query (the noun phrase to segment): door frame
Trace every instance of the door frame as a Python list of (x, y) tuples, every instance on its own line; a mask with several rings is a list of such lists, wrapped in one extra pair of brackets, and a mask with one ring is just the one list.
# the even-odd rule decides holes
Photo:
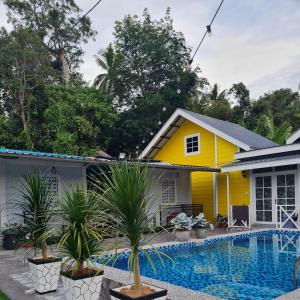
[[(298, 180), (298, 169), (294, 169), (296, 170), (287, 170), (270, 172), (262, 173), (258, 173), (256, 174), (252, 173), (253, 178), (252, 182), (251, 193), (253, 195), (252, 204), (252, 211), (253, 217), (252, 219), (254, 223), (259, 224), (276, 224), (277, 218), (277, 211), (276, 207), (277, 201), (277, 175), (281, 175), (294, 174), (295, 178), (295, 205), (299, 205), (298, 194), (298, 190), (297, 186)], [(260, 177), (264, 176), (271, 176), (272, 190), (272, 222), (257, 221), (256, 218), (256, 177)]]

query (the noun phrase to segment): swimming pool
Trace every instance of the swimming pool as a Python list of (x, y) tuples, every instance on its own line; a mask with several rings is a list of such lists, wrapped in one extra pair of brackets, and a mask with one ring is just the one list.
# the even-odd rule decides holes
[[(224, 237), (208, 240), (203, 244), (190, 243), (158, 248), (173, 259), (175, 263), (165, 258), (166, 269), (164, 269), (155, 254), (151, 254), (157, 270), (156, 274), (144, 255), (140, 255), (141, 271), (142, 275), (173, 284), (209, 294), (228, 300), (241, 299), (265, 300), (274, 298), (293, 290), (293, 264), (296, 257), (300, 255), (300, 233), (288, 231), (282, 232), (272, 230)], [(128, 270), (128, 254), (123, 254), (113, 267), (124, 270)]]

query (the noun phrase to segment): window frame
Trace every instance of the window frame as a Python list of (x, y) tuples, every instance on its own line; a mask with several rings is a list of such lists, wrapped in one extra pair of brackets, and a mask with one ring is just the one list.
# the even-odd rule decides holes
[[(161, 196), (161, 204), (164, 205), (173, 205), (177, 203), (177, 183), (176, 178), (162, 178), (160, 182)], [(163, 201), (163, 192), (164, 194), (163, 186), (163, 182), (168, 182), (168, 186), (170, 181), (174, 182), (174, 201), (172, 202), (170, 202), (169, 191), (168, 192), (168, 201), (166, 202)], [(169, 189), (169, 186), (168, 187)]]
[[(61, 189), (61, 180), (60, 175), (54, 174), (48, 174), (45, 176), (48, 184), (50, 183), (48, 181), (50, 177), (51, 179), (55, 177), (57, 182), (57, 189), (56, 194), (55, 196), (52, 190), (52, 188), (51, 186), (52, 197), (56, 198), (60, 197)], [(53, 186), (53, 183), (52, 184)]]
[[(184, 136), (184, 152), (185, 156), (190, 156), (200, 154), (200, 133), (194, 133), (196, 134), (192, 134), (190, 135)], [(196, 137), (198, 138), (198, 151), (190, 152), (188, 154), (187, 149), (187, 139), (192, 138), (193, 138)]]

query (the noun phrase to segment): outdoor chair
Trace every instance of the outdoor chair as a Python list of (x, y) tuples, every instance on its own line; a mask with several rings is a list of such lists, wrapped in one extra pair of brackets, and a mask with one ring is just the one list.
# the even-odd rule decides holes
[(249, 215), (249, 206), (245, 205), (234, 205), (232, 206), (231, 207), (231, 212), (228, 225), (228, 228), (250, 228)]

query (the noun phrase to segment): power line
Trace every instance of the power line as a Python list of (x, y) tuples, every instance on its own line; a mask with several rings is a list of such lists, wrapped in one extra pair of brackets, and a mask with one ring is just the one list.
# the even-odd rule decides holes
[(96, 2), (93, 7), (92, 7), (80, 18), (78, 20), (70, 29), (70, 31), (78, 25), (86, 16), (100, 4), (101, 1), (102, 3), (102, 0), (100, 0)]
[(208, 33), (211, 33), (211, 26), (213, 23), (222, 5), (224, 1), (225, 0), (221, 0), (221, 1), (211, 21), (209, 24), (209, 25), (206, 26), (206, 30), (195, 51), (189, 63), (192, 64), (193, 60), (205, 38)]
[[(72, 27), (68, 29), (64, 34), (65, 35), (76, 27), (85, 17), (99, 5), (102, 0), (98, 0), (86, 13), (75, 22)], [(50, 46), (50, 44), (52, 37), (51, 37), (48, 42), (48, 46)]]

